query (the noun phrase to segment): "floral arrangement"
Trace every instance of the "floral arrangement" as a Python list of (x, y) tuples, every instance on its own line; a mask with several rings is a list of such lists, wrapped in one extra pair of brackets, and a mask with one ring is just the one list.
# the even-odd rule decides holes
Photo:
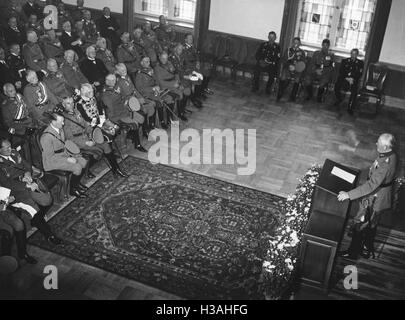
[(269, 247), (263, 265), (264, 277), (266, 296), (271, 299), (280, 299), (291, 288), (293, 280), (299, 253), (299, 246), (301, 242), (301, 238), (308, 219), (312, 201), (312, 197), (316, 183), (323, 167), (315, 164), (310, 169), (299, 182), (294, 195), (288, 197), (285, 207), (285, 216), (276, 231), (275, 235), (269, 242)]
[[(322, 166), (318, 165), (313, 165), (301, 180), (300, 179), (294, 195), (288, 197), (285, 206), (285, 215), (284, 219), (276, 230), (275, 235), (269, 242), (269, 246), (263, 264), (265, 288), (265, 294), (267, 298), (274, 299), (281, 299), (292, 287), (294, 279), (294, 271), (296, 270), (301, 240), (303, 232), (308, 220), (312, 202), (312, 198), (316, 183), (322, 170)], [(398, 200), (400, 189), (405, 186), (405, 177), (396, 178), (396, 188), (395, 192)]]

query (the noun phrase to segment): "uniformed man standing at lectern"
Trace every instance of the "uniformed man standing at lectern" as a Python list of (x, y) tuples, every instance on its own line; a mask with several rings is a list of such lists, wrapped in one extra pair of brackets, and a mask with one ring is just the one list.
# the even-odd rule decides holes
[(262, 43), (257, 52), (256, 55), (257, 64), (255, 69), (253, 83), (252, 92), (257, 92), (259, 89), (260, 75), (264, 72), (268, 73), (269, 78), (266, 89), (266, 93), (269, 94), (271, 93), (271, 89), (275, 78), (278, 72), (281, 55), (281, 49), (278, 43), (276, 43), (277, 36), (275, 32), (271, 31), (268, 36), (268, 42)]
[(374, 253), (373, 244), (376, 232), (377, 226), (381, 217), (382, 213), (391, 208), (392, 204), (392, 187), (395, 181), (397, 169), (397, 156), (394, 150), (395, 140), (393, 134), (382, 134), (377, 141), (377, 150), (379, 155), (371, 167), (369, 172), (368, 179), (365, 183), (354, 189), (348, 192), (340, 192), (338, 196), (339, 201), (362, 199), (359, 212), (354, 219), (355, 225), (353, 229), (353, 237), (349, 249), (341, 253), (342, 257), (347, 257), (352, 259), (356, 259), (360, 253), (367, 258)]
[(351, 95), (350, 96), (348, 107), (348, 112), (352, 115), (355, 104), (360, 79), (362, 75), (364, 68), (364, 62), (358, 59), (359, 51), (358, 49), (353, 49), (351, 52), (351, 57), (343, 60), (340, 67), (338, 79), (335, 85), (335, 89), (336, 101), (335, 105), (339, 105), (343, 99), (341, 90), (350, 91)]

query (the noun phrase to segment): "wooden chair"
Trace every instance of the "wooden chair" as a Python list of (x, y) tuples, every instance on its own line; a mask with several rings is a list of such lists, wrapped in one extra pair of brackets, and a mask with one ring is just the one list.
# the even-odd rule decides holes
[(235, 77), (236, 77), (238, 72), (242, 72), (242, 76), (245, 77), (245, 74), (248, 73), (253, 76), (254, 70), (256, 66), (257, 62), (255, 56), (256, 51), (257, 53), (258, 45), (248, 45), (247, 41), (243, 41), (242, 45), (241, 46), (239, 58), (240, 63), (238, 64), (234, 67)]
[(238, 57), (242, 40), (235, 38), (227, 37), (223, 37), (219, 46), (218, 51), (218, 58), (215, 62), (215, 67), (222, 67), (225, 74), (226, 68), (230, 69), (232, 75), (234, 74), (235, 68), (238, 64)]
[[(49, 176), (52, 176), (57, 179), (57, 183), (54, 185), (57, 185), (58, 189), (58, 201), (61, 202), (68, 199), (69, 197), (70, 186), (70, 182), (72, 174), (71, 172), (59, 170), (51, 170), (53, 171), (49, 171), (45, 172), (45, 176), (48, 176), (47, 179), (49, 180), (53, 178)], [(42, 145), (41, 147), (40, 139), (43, 133), (43, 130), (39, 130), (35, 135), (36, 148), (39, 148), (41, 154), (43, 152)], [(41, 168), (39, 169), (44, 170), (42, 162), (42, 158), (41, 160), (40, 158)]]
[(375, 114), (377, 114), (381, 106), (382, 101), (384, 96), (384, 86), (387, 76), (388, 72), (388, 68), (385, 66), (374, 64), (370, 64), (367, 71), (365, 84), (359, 91), (357, 98), (357, 103), (361, 104), (367, 100), (367, 103), (371, 97), (372, 98), (376, 99), (375, 107)]

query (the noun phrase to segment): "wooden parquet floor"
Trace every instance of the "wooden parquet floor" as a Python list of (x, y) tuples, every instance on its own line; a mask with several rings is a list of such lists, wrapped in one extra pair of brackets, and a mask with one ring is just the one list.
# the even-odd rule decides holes
[[(399, 141), (405, 141), (405, 111), (396, 109), (383, 109), (377, 117), (366, 114), (357, 114), (353, 117), (349, 116), (343, 106), (339, 109), (333, 106), (332, 101), (321, 105), (313, 103), (304, 104), (284, 102), (277, 103), (274, 98), (262, 94), (251, 94), (249, 84), (241, 81), (233, 82), (227, 79), (218, 79), (211, 84), (216, 94), (209, 97), (201, 111), (190, 107), (193, 112), (188, 123), (181, 125), (180, 129), (193, 128), (198, 130), (207, 129), (255, 129), (257, 138), (256, 171), (252, 176), (237, 176), (238, 165), (210, 165), (196, 164), (188, 165), (180, 164), (175, 166), (183, 169), (274, 194), (284, 196), (293, 193), (298, 181), (312, 164), (321, 164), (328, 158), (347, 165), (367, 170), (372, 160), (366, 160), (354, 154), (339, 151), (339, 145), (346, 142), (345, 133), (349, 130), (354, 130), (363, 142), (374, 143), (382, 132), (393, 132)], [(39, 264), (35, 266), (25, 265), (10, 277), (0, 279), (0, 298), (41, 299), (182, 299), (173, 295), (118, 276), (61, 256), (31, 246), (30, 252), (40, 260)], [(383, 248), (381, 256), (383, 259), (361, 261), (359, 265), (363, 276), (362, 285), (375, 289), (349, 293), (345, 292), (339, 282), (328, 298), (335, 299), (347, 299), (400, 298), (405, 296), (404, 275), (405, 266), (404, 245), (405, 237), (401, 230), (405, 231), (405, 213), (387, 216), (384, 223), (387, 227), (397, 229), (395, 236), (387, 237), (391, 240)], [(45, 265), (54, 265), (58, 267), (59, 277), (59, 290), (48, 292), (43, 289), (43, 269)], [(135, 151), (130, 145), (124, 152), (143, 158), (148, 157)], [(400, 146), (400, 153), (403, 159), (405, 155), (405, 146)], [(101, 173), (102, 168), (97, 168), (96, 173)], [(146, 146), (150, 147), (153, 142), (147, 142)], [(219, 157), (220, 153), (211, 156)]]

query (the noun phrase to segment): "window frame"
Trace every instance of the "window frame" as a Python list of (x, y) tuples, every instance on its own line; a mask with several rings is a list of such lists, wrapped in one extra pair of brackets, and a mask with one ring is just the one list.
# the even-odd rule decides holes
[[(196, 21), (196, 16), (194, 17), (194, 21), (191, 22), (190, 20), (174, 17), (174, 2), (177, 0), (162, 0), (168, 2), (168, 7), (169, 13), (168, 11), (167, 19), (171, 24), (176, 25), (182, 27), (194, 29)], [(139, 1), (135, 1), (134, 6), (134, 12), (135, 16), (137, 16), (146, 20), (157, 22), (159, 21), (159, 18), (160, 14), (146, 13), (145, 14), (142, 10), (142, 1), (140, 0)]]
[[(330, 50), (334, 52), (338, 56), (345, 58), (350, 56), (350, 53), (353, 48), (349, 49), (343, 49), (336, 46), (336, 37), (337, 35), (340, 16), (343, 10), (344, 0), (334, 0), (337, 1), (335, 6), (334, 13), (332, 21), (330, 30), (329, 39), (331, 42)], [(295, 30), (295, 34), (299, 35), (301, 18), (302, 16), (302, 11), (305, 0), (299, 0), (297, 16)], [(302, 46), (305, 50), (309, 52), (319, 50), (321, 43), (317, 44), (305, 41), (305, 40), (301, 38)], [(369, 33), (368, 35), (366, 47), (364, 50), (360, 49), (359, 58), (365, 58), (368, 44), (369, 45), (371, 34)], [(376, 13), (374, 10), (373, 17), (371, 23), (373, 25)]]

